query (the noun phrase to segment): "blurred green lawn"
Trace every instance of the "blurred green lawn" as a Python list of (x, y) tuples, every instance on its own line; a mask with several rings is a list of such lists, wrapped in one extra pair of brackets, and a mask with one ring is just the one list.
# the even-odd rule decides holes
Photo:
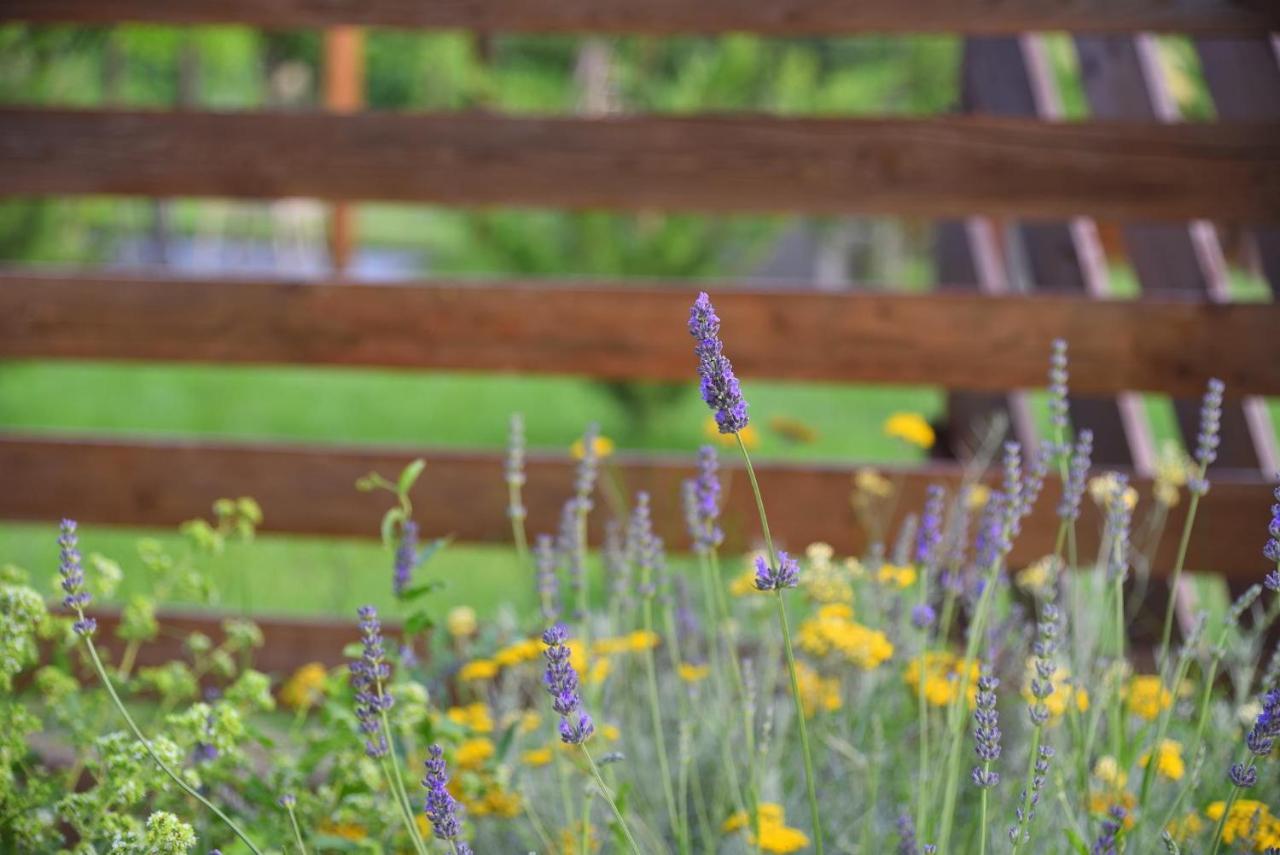
[[(353, 444), (365, 443), (496, 450), (504, 445), (509, 414), (523, 411), (531, 448), (565, 449), (592, 419), (622, 448), (688, 453), (705, 440), (706, 411), (692, 386), (642, 433), (628, 423), (626, 411), (597, 384), (576, 378), (263, 367), (27, 362), (0, 365), (0, 428), (43, 433), (89, 431), (125, 436), (195, 436)], [(359, 602), (390, 606), (390, 555), (376, 542), (271, 535), (246, 546), (235, 545), (206, 565), (224, 593), (224, 605), (276, 613), (347, 613)], [(832, 459), (911, 460), (919, 454), (882, 434), (882, 420), (895, 410), (915, 410), (931, 417), (941, 411), (943, 395), (932, 389), (746, 382), (760, 441), (757, 456), (763, 459)], [(532, 604), (532, 582), (519, 579), (514, 557), (505, 546), (457, 544), (435, 557), (426, 572), (449, 583), (436, 602), (441, 608), (464, 602), (489, 615), (507, 601), (520, 611)], [(0, 524), (0, 560), (26, 567), (43, 586), (56, 573), (55, 526), (46, 524)], [(134, 541), (141, 536), (157, 536), (180, 548), (176, 534), (84, 526), (82, 541), (84, 552), (100, 552), (121, 562), (127, 573), (121, 596), (139, 589)], [(794, 443), (768, 427), (776, 415), (797, 420), (817, 432), (813, 443)]]

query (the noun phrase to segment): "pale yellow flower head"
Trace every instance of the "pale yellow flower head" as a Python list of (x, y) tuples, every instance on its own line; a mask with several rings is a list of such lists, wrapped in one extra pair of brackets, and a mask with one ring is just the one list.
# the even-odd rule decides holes
[(1088, 491), (1093, 501), (1099, 506), (1105, 509), (1115, 501), (1121, 501), (1124, 507), (1131, 510), (1136, 506), (1138, 499), (1138, 493), (1134, 487), (1126, 485), (1119, 474), (1114, 472), (1106, 472), (1101, 475), (1091, 478), (1088, 483)]
[[(596, 458), (601, 459), (609, 457), (615, 450), (615, 444), (613, 440), (603, 435), (597, 435), (593, 442), (593, 448)], [(585, 455), (585, 439), (581, 437), (574, 441), (570, 447), (571, 455), (578, 460), (582, 460)]]
[(450, 636), (454, 638), (467, 638), (475, 634), (477, 627), (477, 616), (475, 610), (468, 606), (458, 606), (449, 610), (446, 616), (446, 628)]
[(857, 491), (865, 496), (875, 498), (886, 498), (893, 494), (893, 483), (874, 469), (865, 467), (857, 470), (854, 475), (854, 484)]
[(926, 419), (920, 413), (898, 412), (891, 415), (884, 423), (884, 433), (888, 436), (896, 438), (925, 450), (932, 448), (936, 440), (935, 432)]

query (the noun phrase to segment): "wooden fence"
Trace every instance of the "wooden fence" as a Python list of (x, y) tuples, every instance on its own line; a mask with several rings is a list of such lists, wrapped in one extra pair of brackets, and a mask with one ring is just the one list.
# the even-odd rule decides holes
[[(1280, 29), (1280, 5), (1271, 0), (791, 0), (764, 4), (740, 0), (490, 0), (426, 3), (397, 0), (8, 0), (0, 19), (89, 24), (138, 21), (184, 24), (228, 22), (267, 27), (400, 26), (531, 32), (755, 32), (780, 36), (942, 30), (966, 34), (962, 101), (955, 115), (905, 119), (806, 119), (745, 116), (534, 118), (467, 113), (392, 115), (354, 111), (358, 96), (330, 99), (340, 113), (0, 109), (0, 197), (93, 194), (267, 198), (301, 195), (339, 202), (382, 199), (474, 206), (533, 204), (569, 208), (877, 214), (938, 219), (939, 291), (926, 295), (714, 288), (741, 375), (785, 379), (938, 384), (955, 391), (949, 409), (956, 452), (981, 419), (1004, 410), (1020, 439), (1036, 441), (1024, 388), (1043, 385), (1050, 338), (1071, 341), (1074, 421), (1099, 432), (1099, 460), (1149, 480), (1155, 462), (1151, 432), (1137, 392), (1174, 395), (1184, 437), (1194, 443), (1196, 398), (1211, 375), (1228, 382), (1223, 450), (1189, 563), (1247, 580), (1259, 571), (1270, 475), (1280, 466), (1275, 427), (1260, 396), (1280, 396), (1280, 305), (1231, 303), (1216, 222), (1246, 227), (1273, 295), (1280, 293), (1280, 64), (1272, 31)], [(0, 358), (76, 358), (344, 365), (574, 373), (606, 378), (686, 379), (694, 367), (683, 322), (693, 286), (679, 283), (428, 282), (373, 286), (331, 282), (202, 280), (9, 269), (0, 274)], [(62, 515), (120, 525), (169, 524), (204, 512), (216, 496), (250, 494), (263, 501), (267, 529), (342, 536), (375, 533), (378, 503), (350, 488), (370, 468), (390, 472), (415, 455), (430, 460), (419, 505), (434, 527), (466, 539), (501, 540), (508, 536), (500, 456), (421, 449), (354, 449), (204, 442), (153, 442), (0, 434), (0, 518), (45, 520)], [(860, 547), (848, 500), (854, 466), (762, 466), (776, 528), (793, 546), (824, 538), (843, 550)], [(1219, 115), (1214, 122), (1179, 122), (1147, 30), (1191, 33)], [(1037, 30), (1072, 30), (1091, 117), (1064, 123)], [(546, 529), (570, 481), (567, 459), (534, 456), (529, 487), (533, 529)], [(1142, 289), (1139, 301), (1113, 298), (1095, 216), (1117, 224)], [(689, 462), (630, 457), (617, 462), (628, 484), (673, 499)], [(930, 481), (957, 479), (961, 464), (945, 461), (899, 473), (910, 506)], [(1014, 559), (1030, 560), (1050, 548), (1052, 513), (1029, 521)], [(740, 546), (751, 511), (742, 488), (729, 491), (730, 534)], [(672, 501), (660, 503), (659, 530), (681, 543)]]

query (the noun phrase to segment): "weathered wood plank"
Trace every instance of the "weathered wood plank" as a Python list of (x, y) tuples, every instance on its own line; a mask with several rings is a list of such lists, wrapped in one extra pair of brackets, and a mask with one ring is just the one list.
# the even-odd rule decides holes
[[(451, 534), (465, 541), (506, 542), (510, 535), (502, 454), (403, 449), (360, 449), (337, 447), (55, 439), (0, 435), (0, 468), (6, 487), (0, 494), (0, 518), (49, 521), (67, 515), (87, 523), (165, 526), (206, 514), (218, 496), (254, 495), (265, 511), (263, 530), (319, 535), (376, 536), (385, 498), (354, 490), (354, 480), (373, 469), (391, 475), (420, 453), (428, 458), (427, 468), (415, 491), (415, 509), (429, 534)], [(864, 535), (855, 524), (849, 501), (854, 467), (775, 464), (757, 466), (775, 539), (793, 550), (822, 539), (846, 554), (866, 548)], [(1271, 485), (1254, 472), (1218, 474), (1200, 509), (1187, 566), (1251, 580), (1266, 568), (1260, 552)], [(608, 463), (628, 490), (648, 490), (653, 497), (655, 528), (673, 550), (687, 544), (680, 498), (680, 483), (694, 472), (691, 459), (617, 456)], [(554, 531), (561, 503), (572, 494), (573, 463), (564, 456), (533, 454), (529, 460), (525, 497), (531, 533)], [(724, 517), (728, 549), (739, 550), (757, 540), (754, 502), (741, 471), (730, 466)], [(1051, 483), (1016, 543), (1012, 561), (1018, 565), (1053, 551), (1058, 485)], [(892, 473), (901, 487), (898, 515), (920, 506), (928, 483), (955, 483), (962, 472), (956, 464), (936, 463)], [(1095, 509), (1088, 508), (1080, 526), (1082, 556), (1094, 554), (1101, 522)], [(1173, 537), (1163, 543), (1152, 572), (1163, 575), (1173, 563)], [(1187, 501), (1171, 513), (1168, 530), (1178, 532)], [(1149, 498), (1150, 481), (1138, 478), (1134, 484)]]
[(1011, 34), (1029, 30), (1071, 30), (1089, 32), (1168, 30), (1222, 34), (1263, 33), (1280, 27), (1280, 14), (1269, 0), (1014, 0), (787, 0), (762, 4), (747, 0), (703, 0), (695, 3), (667, 0), (638, 3), (622, 0), (438, 0), (187, 0), (177, 3), (147, 0), (8, 0), (0, 10), (0, 19), (47, 22), (109, 23), (131, 21), (177, 24), (240, 23), (272, 28), (322, 27), (345, 24), (400, 27), (455, 28), (506, 32), (631, 32), (655, 34), (742, 31), (781, 35), (806, 35), (856, 32), (951, 31), (975, 34)]
[[(644, 378), (693, 382), (694, 358), (684, 323), (693, 292), (689, 286), (614, 283), (458, 282), (364, 285), (269, 281), (176, 279), (103, 275), (67, 276), (0, 270), (0, 358), (74, 358), (437, 368), (574, 374), (613, 379)], [(743, 376), (777, 379), (938, 385), (960, 389), (1000, 391), (1044, 385), (1050, 342), (1055, 336), (1071, 341), (1072, 386), (1088, 394), (1138, 388), (1196, 395), (1210, 376), (1222, 377), (1232, 395), (1280, 393), (1280, 305), (1226, 305), (1177, 299), (1136, 302), (1091, 300), (1078, 296), (988, 296), (958, 292), (917, 295), (866, 292), (847, 294), (714, 287), (716, 302), (729, 339), (731, 356)]]
[(293, 196), (428, 202), (456, 205), (531, 205), (591, 209), (877, 213), (935, 217), (987, 214), (1035, 218), (1090, 214), (1124, 219), (1213, 218), (1250, 221), (1280, 221), (1280, 123), (1185, 124), (1171, 125), (1125, 122), (1058, 123), (999, 117), (957, 116), (923, 119), (794, 119), (751, 117), (518, 118), (471, 114), (389, 115), (157, 113), (9, 109), (0, 111), (0, 196), (75, 194), (273, 198)]

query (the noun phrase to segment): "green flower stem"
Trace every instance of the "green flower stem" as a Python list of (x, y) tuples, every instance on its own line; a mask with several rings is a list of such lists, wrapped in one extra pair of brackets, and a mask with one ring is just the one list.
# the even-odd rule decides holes
[(589, 767), (600, 793), (610, 807), (634, 855), (639, 855), (640, 850), (624, 817), (617, 805), (615, 798), (610, 790), (603, 780), (596, 764), (585, 744), (581, 744), (580, 747)]
[[(408, 797), (397, 759), (392, 731), (386, 711), (384, 708), (380, 713), (382, 725), (388, 742), (388, 760), (392, 773), (393, 794), (399, 803), (408, 834), (417, 851), (426, 855), (427, 850), (416, 823), (413, 818), (415, 812)], [(380, 679), (376, 684), (379, 697), (384, 693)]]
[(301, 855), (308, 855), (307, 851), (297, 819), (292, 805), (287, 805), (286, 808), (290, 819), (293, 832)]
[[(1183, 525), (1169, 590), (1169, 600), (1166, 611), (1157, 661), (1157, 672), (1164, 674), (1171, 635), (1173, 618), (1178, 588), (1188, 549), (1192, 529), (1196, 515), (1200, 498), (1200, 492), (1192, 492), (1188, 509)], [(1205, 475), (1205, 468), (1202, 464), (1199, 468), (1198, 478), (1202, 480)]]
[[(1016, 838), (1012, 844), (1011, 853), (1016, 854), (1022, 845), (1030, 816), (1030, 806), (1032, 795), (1032, 783), (1042, 737), (1043, 725), (1037, 724), (1033, 729), (1026, 779), (1024, 784), (1021, 814), (1016, 826)], [(983, 789), (984, 797), (987, 791)], [(982, 826), (985, 830), (985, 821)]]
[[(657, 747), (660, 776), (662, 780), (663, 794), (671, 827), (681, 845), (684, 846), (685, 838), (682, 832), (671, 779), (669, 756), (667, 749), (660, 708), (655, 664), (652, 649), (646, 648), (644, 655), (646, 674), (646, 683), (651, 721)], [(646, 633), (653, 633), (653, 618), (652, 595), (646, 595), (642, 604), (643, 626)], [(646, 579), (644, 583), (648, 585), (650, 580)]]
[[(980, 794), (980, 821), (978, 825), (979, 843), (979, 855), (986, 855), (987, 844), (989, 835), (988, 822), (988, 788), (982, 787)], [(984, 763), (984, 772), (989, 772), (989, 763)]]
[[(1232, 788), (1225, 802), (1222, 815), (1217, 822), (1213, 839), (1208, 855), (1217, 855), (1221, 845), (1223, 834), (1233, 806), (1241, 792), (1241, 788), (1233, 783)], [(1244, 755), (1246, 760), (1248, 756), (1247, 750)]]
[[(113, 702), (132, 733), (155, 763), (181, 790), (201, 803), (223, 822), (256, 855), (262, 855), (262, 852), (237, 824), (218, 808), (190, 786), (161, 759), (141, 732), (117, 693), (99, 656), (91, 637), (87, 634), (82, 636), (94, 667), (108, 692)], [(84, 620), (83, 611), (77, 610), (80, 620)]]
[(384, 756), (381, 760), (381, 768), (385, 782), (390, 792), (398, 813), (417, 855), (428, 855), (425, 846), (418, 835), (413, 818), (399, 792), (396, 787), (394, 779), (388, 765), (394, 766), (395, 762), (393, 755), (390, 761)]
[[(920, 666), (917, 684), (917, 699), (919, 723), (918, 756), (919, 783), (917, 789), (916, 829), (919, 835), (927, 840), (926, 827), (927, 783), (930, 779), (929, 772), (929, 747), (928, 720), (929, 716), (925, 693), (926, 673), (925, 663), (929, 630), (927, 626), (920, 629)], [(918, 603), (927, 606), (927, 575), (921, 567)]]
[[(518, 514), (509, 514), (510, 518), (513, 540), (521, 569), (530, 569), (528, 542), (525, 524), (525, 515), (523, 510)], [(521, 489), (518, 483), (509, 482), (508, 486), (509, 500), (508, 508), (523, 508)]]
[[(784, 603), (780, 591), (776, 591), (777, 606), (796, 713), (806, 780), (806, 787), (813, 829), (816, 855), (823, 855), (824, 849), (820, 812), (818, 807), (814, 767), (798, 680), (796, 665)], [(769, 528), (761, 491), (747, 450), (740, 434), (734, 433), (748, 476), (753, 492), (771, 565), (775, 570), (780, 568)]]

